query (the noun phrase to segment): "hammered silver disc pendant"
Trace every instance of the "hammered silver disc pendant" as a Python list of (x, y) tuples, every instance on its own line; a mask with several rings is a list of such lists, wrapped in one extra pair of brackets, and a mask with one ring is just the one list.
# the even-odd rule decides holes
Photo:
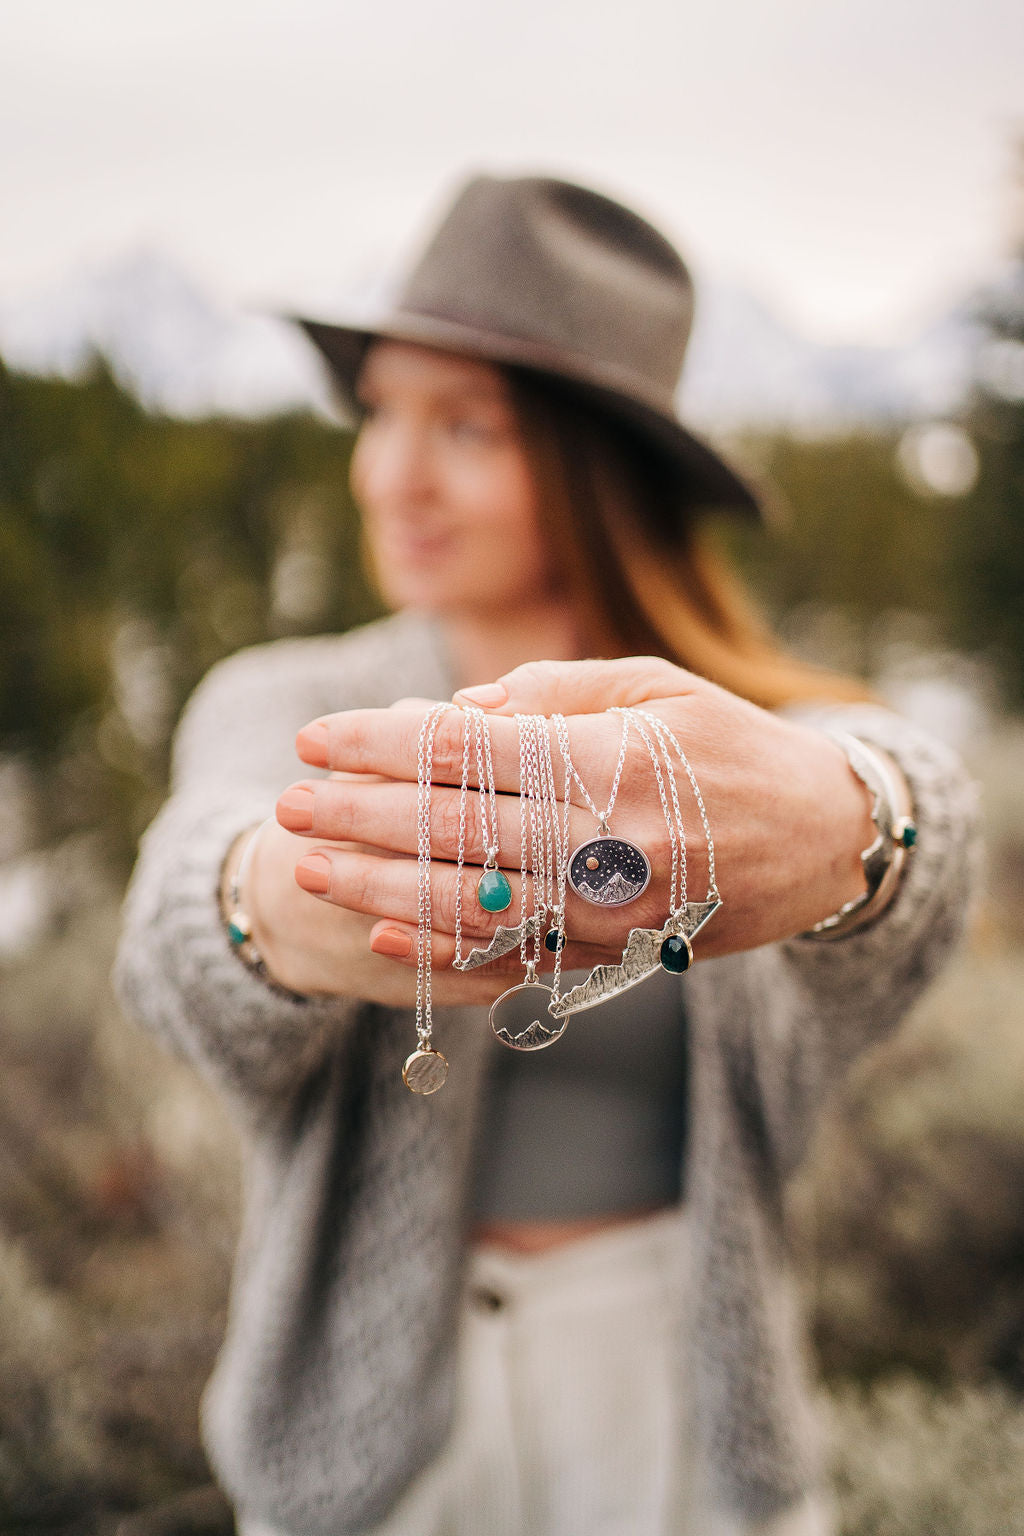
[(489, 1019), (495, 1037), (513, 1050), (533, 1051), (545, 1048), (560, 1038), (567, 1026), (568, 1017), (552, 1023), (548, 1008), (554, 997), (553, 989), (538, 981), (526, 981), (511, 987), (498, 997), (490, 1008)]
[(651, 878), (651, 865), (643, 850), (630, 841), (608, 834), (595, 836), (575, 849), (569, 858), (568, 879), (573, 891), (588, 903), (610, 907), (623, 905), (636, 899), (647, 887)]
[(422, 1095), (432, 1094), (444, 1086), (448, 1073), (448, 1061), (442, 1053), (430, 1047), (416, 1049), (407, 1057), (402, 1070), (403, 1080), (410, 1091)]

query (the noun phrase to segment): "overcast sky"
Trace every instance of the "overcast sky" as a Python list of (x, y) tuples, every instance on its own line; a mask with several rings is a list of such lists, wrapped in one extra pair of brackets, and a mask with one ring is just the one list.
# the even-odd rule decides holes
[(824, 339), (881, 341), (903, 338), (947, 300), (995, 268), (1008, 246), (1013, 136), (1024, 131), (1024, 2), (1014, 0), (582, 0), (178, 0), (0, 0), (0, 302), (60, 279), (81, 262), (105, 263), (143, 245), (164, 250), (229, 301), (324, 305), (417, 235), (454, 181), (469, 168), (548, 170), (592, 183), (630, 201), (661, 223), (698, 268), (745, 282), (810, 334)]

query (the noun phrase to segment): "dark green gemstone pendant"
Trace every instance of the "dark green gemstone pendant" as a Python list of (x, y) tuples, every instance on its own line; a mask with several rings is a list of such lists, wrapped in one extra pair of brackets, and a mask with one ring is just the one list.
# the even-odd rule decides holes
[(674, 973), (683, 973), (689, 968), (693, 958), (692, 949), (687, 938), (682, 935), (671, 935), (663, 941), (660, 950), (660, 963), (665, 970)]
[(491, 913), (498, 913), (507, 910), (512, 901), (512, 891), (509, 881), (502, 870), (485, 868), (478, 882), (477, 891), (478, 902), (483, 909)]
[(552, 953), (557, 953), (563, 945), (565, 941), (564, 935), (560, 934), (558, 928), (553, 927), (546, 932), (544, 939), (545, 948)]

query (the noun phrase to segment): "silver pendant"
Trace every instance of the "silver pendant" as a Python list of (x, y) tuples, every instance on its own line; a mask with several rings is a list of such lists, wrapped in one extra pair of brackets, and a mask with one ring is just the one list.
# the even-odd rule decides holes
[(651, 866), (644, 851), (628, 840), (606, 834), (593, 837), (572, 852), (568, 865), (568, 879), (573, 890), (588, 903), (604, 906), (619, 906), (635, 900), (647, 887), (651, 878)]
[(526, 939), (531, 939), (540, 931), (541, 917), (534, 914), (523, 923), (510, 927), (499, 925), (487, 948), (474, 948), (460, 961), (452, 961), (453, 967), (461, 971), (472, 970), (506, 954), (519, 946)]
[(448, 1073), (448, 1061), (442, 1053), (432, 1048), (418, 1048), (408, 1056), (404, 1064), (402, 1072), (403, 1080), (410, 1091), (422, 1095), (428, 1095), (437, 1091), (444, 1086)]
[(512, 987), (499, 996), (491, 1006), (489, 1017), (492, 1030), (498, 1040), (514, 1050), (533, 1051), (547, 1047), (561, 1037), (567, 1026), (567, 1017), (554, 1027), (543, 1022), (540, 1015), (548, 1016), (549, 1005), (554, 995), (552, 989), (540, 982), (528, 980)]
[(588, 979), (564, 994), (550, 1007), (554, 1018), (566, 1018), (573, 1013), (596, 1006), (638, 984), (657, 971), (661, 964), (661, 948), (665, 940), (672, 936), (684, 936), (691, 940), (721, 905), (721, 898), (707, 901), (687, 903), (683, 910), (673, 915), (660, 930), (637, 928), (630, 931), (620, 964), (599, 966), (593, 969)]

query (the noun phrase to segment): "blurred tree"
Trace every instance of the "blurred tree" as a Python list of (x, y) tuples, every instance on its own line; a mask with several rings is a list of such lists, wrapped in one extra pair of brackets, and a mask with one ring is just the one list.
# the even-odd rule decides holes
[(26, 760), (47, 810), (48, 841), (75, 829), (97, 828), (122, 866), (163, 791), (170, 733), (184, 698), (212, 662), (237, 647), (286, 633), (346, 628), (380, 611), (360, 571), (357, 522), (346, 485), (351, 436), (305, 413), (256, 422), (184, 422), (148, 415), (117, 383), (101, 358), (80, 383), (18, 375), (0, 366), (0, 751)]
[[(777, 517), (768, 531), (723, 523), (715, 530), (787, 640), (815, 661), (871, 674), (877, 669), (887, 632), (879, 615), (897, 613), (924, 616), (940, 635), (949, 606), (949, 584), (954, 575), (946, 558), (949, 512), (947, 505), (921, 495), (900, 471), (901, 430), (885, 430), (807, 439), (788, 435), (748, 436), (741, 445), (744, 456), (766, 475), (778, 493)], [(828, 614), (832, 623), (823, 654), (821, 630), (799, 622), (811, 609)]]
[(980, 297), (976, 312), (987, 334), (978, 354), (975, 382), (965, 424), (976, 445), (980, 466), (977, 483), (965, 506), (954, 551), (959, 576), (955, 596), (956, 632), (965, 643), (993, 650), (1013, 705), (1024, 703), (1024, 139), (1018, 147), (1018, 178), (1011, 261), (1002, 280)]

